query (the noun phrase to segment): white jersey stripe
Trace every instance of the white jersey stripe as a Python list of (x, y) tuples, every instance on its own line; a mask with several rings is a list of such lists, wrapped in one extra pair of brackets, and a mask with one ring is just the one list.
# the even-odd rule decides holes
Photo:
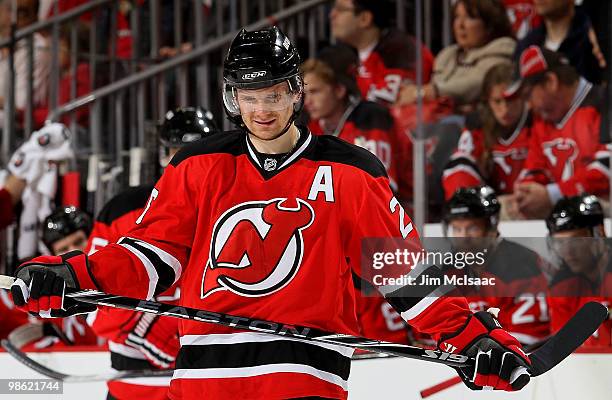
[(159, 279), (158, 273), (154, 266), (151, 262), (142, 252), (130, 245), (126, 243), (119, 243), (119, 245), (124, 247), (138, 257), (144, 266), (149, 278), (148, 290), (146, 298), (148, 300), (153, 298), (155, 294), (155, 290), (157, 286)]
[(119, 354), (126, 357), (142, 360), (146, 360), (146, 357), (138, 350), (132, 347), (122, 344), (111, 341), (108, 341), (108, 346), (110, 351), (114, 353)]
[(455, 288), (451, 285), (446, 285), (438, 288), (428, 296), (419, 301), (416, 305), (409, 309), (401, 313), (401, 317), (407, 322), (415, 318), (428, 308), (437, 300)]
[(275, 373), (300, 373), (310, 375), (325, 381), (339, 386), (346, 391), (348, 390), (348, 382), (334, 374), (319, 370), (311, 366), (296, 364), (268, 364), (253, 367), (231, 368), (205, 369), (178, 369), (174, 371), (173, 379), (183, 379), (238, 378), (257, 376)]
[(225, 334), (191, 335), (180, 336), (180, 342), (181, 346), (190, 345), (200, 345), (204, 346), (208, 345), (227, 344), (240, 344), (252, 342), (258, 343), (276, 341), (295, 341), (317, 346), (330, 350), (335, 351), (348, 358), (352, 357), (354, 350), (351, 348), (318, 342), (306, 341), (295, 338), (286, 337), (250, 332), (239, 332), (241, 333)]
[(172, 378), (170, 376), (166, 377), (151, 377), (129, 378), (115, 380), (115, 382), (119, 382), (123, 383), (136, 385), (143, 386), (168, 387)]
[(174, 284), (178, 280), (182, 273), (182, 267), (179, 261), (175, 257), (163, 250), (157, 247), (139, 239), (129, 238), (135, 241), (139, 244), (157, 254), (163, 262), (167, 264), (174, 270), (175, 275)]

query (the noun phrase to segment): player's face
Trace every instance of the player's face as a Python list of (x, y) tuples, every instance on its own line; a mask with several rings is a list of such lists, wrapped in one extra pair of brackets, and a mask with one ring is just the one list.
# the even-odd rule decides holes
[(251, 133), (261, 140), (271, 140), (277, 137), (280, 132), (285, 128), (293, 112), (293, 106), (299, 99), (299, 95), (290, 92), (287, 82), (283, 82), (276, 85), (266, 88), (251, 90), (237, 89), (237, 101), (240, 108), (241, 118)]
[(52, 251), (54, 255), (59, 255), (64, 254), (70, 251), (77, 250), (84, 251), (86, 247), (87, 243), (87, 236), (83, 230), (79, 230), (57, 241), (52, 244)]
[(343, 109), (342, 88), (336, 87), (327, 83), (315, 73), (307, 73), (304, 77), (305, 86), (304, 91), (305, 97), (304, 102), (305, 108), (311, 119), (316, 120), (328, 118)]
[(592, 261), (600, 251), (599, 247), (600, 243), (592, 237), (591, 230), (587, 228), (582, 229), (577, 229), (559, 232), (552, 236), (552, 243), (553, 249), (556, 253), (565, 263), (573, 273), (579, 273), (586, 274), (596, 267), (596, 263)]
[(460, 251), (478, 251), (489, 246), (489, 239), (492, 233), (487, 224), (486, 220), (481, 218), (458, 218), (449, 222), (448, 226), (447, 235), (450, 238), (454, 248)]
[(331, 10), (329, 15), (331, 31), (333, 37), (345, 43), (352, 44), (355, 36), (359, 33), (359, 27), (358, 22), (359, 18), (359, 14), (355, 14), (355, 7), (352, 0), (336, 0)]
[(487, 33), (483, 19), (471, 17), (468, 13), (466, 8), (462, 2), (457, 4), (453, 21), (453, 31), (457, 44), (464, 50), (476, 48), (480, 47), (486, 43), (487, 39)]
[(522, 96), (515, 96), (508, 99), (504, 98), (503, 93), (507, 88), (508, 84), (499, 84), (493, 86), (489, 94), (488, 104), (497, 122), (505, 128), (511, 128), (516, 125), (520, 117), (524, 106)]

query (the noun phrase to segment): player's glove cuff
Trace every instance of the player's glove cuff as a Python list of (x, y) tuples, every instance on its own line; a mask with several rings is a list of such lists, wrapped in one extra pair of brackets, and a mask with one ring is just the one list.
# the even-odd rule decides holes
[(518, 390), (525, 386), (529, 381), (528, 369), (531, 363), (528, 357), (524, 352), (519, 342), (502, 328), (498, 321), (490, 314), (486, 312), (478, 312), (469, 317), (465, 325), (454, 334), (443, 337), (437, 346), (443, 351), (453, 353), (460, 353), (476, 358), (476, 365), (472, 368), (458, 368), (458, 372), (466, 385), (472, 389), (481, 389), (485, 387), (509, 391)]

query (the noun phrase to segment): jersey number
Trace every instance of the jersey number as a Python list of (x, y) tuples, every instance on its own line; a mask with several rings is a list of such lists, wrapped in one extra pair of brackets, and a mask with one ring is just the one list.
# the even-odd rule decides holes
[(145, 209), (135, 222), (136, 224), (140, 224), (142, 221), (145, 215), (149, 209), (153, 200), (157, 198), (159, 191), (155, 188), (153, 188)]
[(400, 232), (404, 240), (410, 234), (413, 229), (412, 223), (405, 224), (406, 213), (403, 208), (394, 196), (389, 203), (391, 213), (395, 213), (399, 205), (399, 224)]
[(534, 311), (528, 314), (537, 301), (539, 308), (539, 321), (544, 322), (549, 320), (546, 299), (543, 293), (539, 293), (536, 295), (526, 293), (518, 296), (517, 301), (522, 303), (512, 315), (512, 324), (516, 325), (521, 324), (535, 322), (535, 318)]

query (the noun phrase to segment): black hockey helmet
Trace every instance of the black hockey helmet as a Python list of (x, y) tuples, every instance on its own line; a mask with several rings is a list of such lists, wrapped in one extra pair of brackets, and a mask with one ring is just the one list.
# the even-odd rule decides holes
[(93, 225), (91, 217), (85, 212), (74, 206), (66, 206), (57, 209), (44, 220), (42, 231), (42, 241), (49, 250), (52, 250), (52, 244), (77, 231), (82, 230), (88, 236), (91, 232)]
[(579, 196), (566, 197), (559, 200), (546, 220), (547, 229), (551, 235), (558, 232), (586, 228), (594, 228), (603, 224), (604, 216), (602, 206), (596, 197), (592, 195), (577, 195)]
[(184, 107), (168, 111), (165, 116), (159, 130), (160, 141), (163, 146), (170, 147), (181, 147), (187, 144), (198, 140), (206, 136), (219, 132), (219, 130), (214, 120), (211, 112), (200, 107)]
[(494, 190), (490, 187), (486, 185), (458, 189), (446, 204), (444, 212), (444, 223), (447, 224), (454, 219), (463, 218), (483, 218), (488, 220), (489, 228), (496, 227), (499, 219), (500, 205)]
[(293, 95), (293, 114), (285, 129), (281, 134), (285, 132), (298, 115), (303, 106), (303, 84), (299, 69), (300, 65), (300, 57), (296, 48), (278, 27), (274, 26), (266, 29), (248, 32), (244, 28), (239, 32), (232, 42), (224, 62), (223, 79), (223, 102), (226, 113), (231, 121), (244, 128), (237, 99), (236, 89), (259, 89), (272, 86), (287, 80), (289, 93)]

